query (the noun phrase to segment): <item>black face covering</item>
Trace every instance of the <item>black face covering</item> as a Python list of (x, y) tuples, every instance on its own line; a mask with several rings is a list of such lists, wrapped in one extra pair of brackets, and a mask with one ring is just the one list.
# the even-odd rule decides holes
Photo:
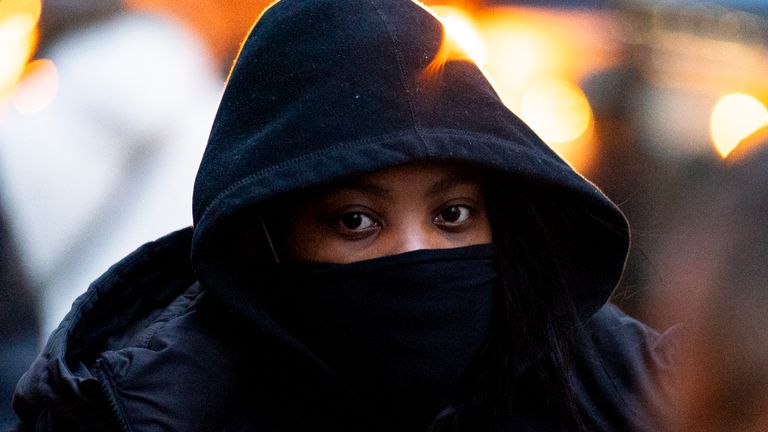
[(281, 264), (277, 282), (266, 294), (265, 303), (276, 321), (339, 374), (342, 378), (374, 411), (405, 429), (422, 430), (437, 413), (454, 399), (460, 379), (488, 336), (493, 290), (497, 277), (495, 247), (487, 244), (452, 249), (422, 250), (349, 264), (299, 263)]

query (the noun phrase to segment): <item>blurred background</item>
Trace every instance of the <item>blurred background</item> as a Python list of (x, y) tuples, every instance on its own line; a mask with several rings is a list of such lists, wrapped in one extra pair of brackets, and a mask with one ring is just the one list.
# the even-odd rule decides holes
[[(443, 20), (450, 40), (488, 72), (504, 102), (574, 167), (604, 190), (625, 212), (633, 228), (633, 243), (625, 275), (612, 300), (632, 315), (661, 330), (685, 321), (688, 336), (682, 350), (681, 372), (671, 388), (680, 404), (674, 426), (687, 430), (768, 430), (768, 257), (768, 0), (505, 0), (493, 1), (426, 1)], [(15, 383), (78, 295), (109, 266), (146, 241), (190, 224), (192, 184), (227, 72), (248, 29), (269, 1), (153, 0), (0, 0), (0, 430), (14, 422), (9, 402)]]

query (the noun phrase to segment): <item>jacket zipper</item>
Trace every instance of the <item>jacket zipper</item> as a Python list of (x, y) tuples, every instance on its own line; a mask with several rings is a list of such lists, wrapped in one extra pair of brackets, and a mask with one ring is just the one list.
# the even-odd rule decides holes
[(91, 372), (97, 377), (103, 394), (109, 403), (112, 414), (119, 426), (122, 432), (132, 432), (132, 429), (124, 417), (120, 409), (111, 386), (111, 381), (105, 370), (103, 370), (103, 358), (98, 358)]

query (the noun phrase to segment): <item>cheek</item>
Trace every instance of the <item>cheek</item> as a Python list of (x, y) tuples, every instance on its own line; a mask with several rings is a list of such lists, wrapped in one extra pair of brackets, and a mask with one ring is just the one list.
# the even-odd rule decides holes
[(478, 220), (476, 232), (474, 234), (475, 244), (487, 243), (491, 243), (493, 241), (493, 237), (490, 223), (486, 215), (484, 213)]
[(474, 245), (492, 243), (493, 239), (490, 224), (486, 223), (478, 223), (469, 230), (465, 232), (453, 236), (453, 247), (469, 246)]
[(466, 230), (453, 234), (447, 234), (453, 237), (454, 241), (457, 246), (468, 246), (472, 245), (492, 243), (493, 239), (491, 225), (488, 219), (487, 214), (483, 208), (474, 216), (473, 222), (468, 226)]
[(295, 218), (288, 226), (285, 249), (289, 255), (289, 260), (296, 261), (322, 261), (322, 254), (324, 247), (327, 243), (324, 239), (324, 235), (321, 227), (317, 224), (304, 218)]

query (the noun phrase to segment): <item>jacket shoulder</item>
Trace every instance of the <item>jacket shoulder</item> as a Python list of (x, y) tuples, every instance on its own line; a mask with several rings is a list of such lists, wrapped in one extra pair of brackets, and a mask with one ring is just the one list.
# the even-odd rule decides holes
[(577, 397), (590, 418), (594, 419), (601, 430), (633, 430), (638, 431), (663, 429), (664, 421), (673, 410), (670, 389), (680, 354), (681, 328), (676, 326), (661, 333), (627, 315), (613, 304), (606, 304), (587, 322), (587, 333), (590, 339), (585, 343), (576, 366), (575, 388)]
[(186, 414), (183, 418), (201, 418), (210, 412), (204, 408), (216, 405), (217, 392), (214, 371), (226, 371), (226, 359), (213, 317), (211, 301), (206, 301), (206, 290), (196, 281), (189, 261), (191, 229), (185, 229), (145, 245), (115, 265), (89, 287), (88, 291), (76, 300), (71, 310), (49, 339), (44, 349), (18, 384), (14, 398), (14, 408), (22, 422), (20, 430), (196, 430), (204, 430), (206, 423), (196, 426), (173, 424), (182, 416), (174, 417), (176, 409), (199, 409), (195, 415)]

